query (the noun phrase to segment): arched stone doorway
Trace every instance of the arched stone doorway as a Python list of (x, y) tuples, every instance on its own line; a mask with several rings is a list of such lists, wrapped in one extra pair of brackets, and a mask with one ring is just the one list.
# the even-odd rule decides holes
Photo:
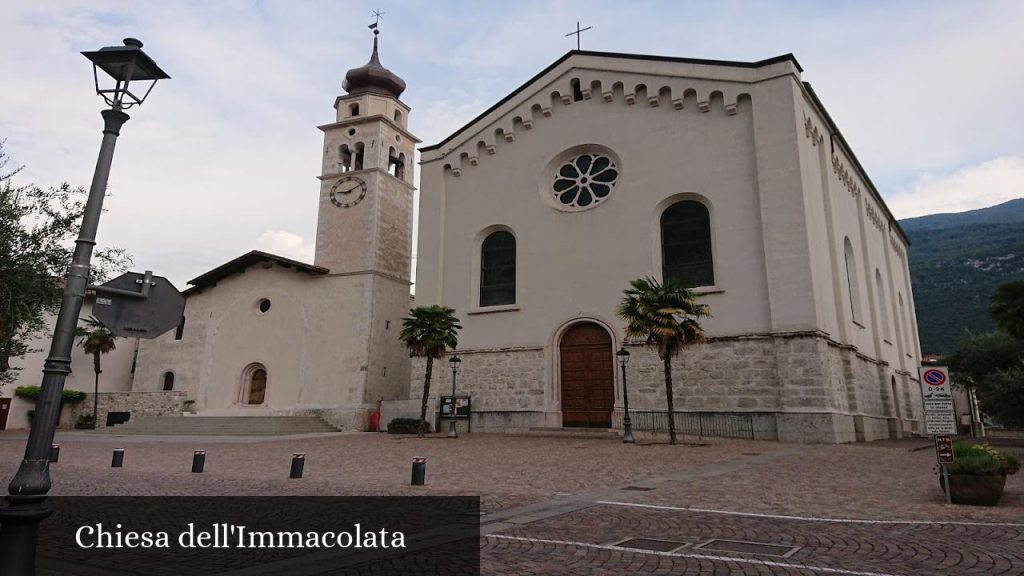
[(604, 328), (594, 322), (583, 322), (571, 326), (563, 335), (560, 342), (560, 371), (562, 418), (564, 427), (583, 427), (610, 428), (614, 404), (614, 367), (611, 336)]

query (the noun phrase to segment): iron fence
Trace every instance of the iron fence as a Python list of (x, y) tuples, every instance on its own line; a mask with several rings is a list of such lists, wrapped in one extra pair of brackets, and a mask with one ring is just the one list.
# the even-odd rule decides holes
[[(695, 436), (731, 438), (777, 440), (776, 422), (773, 414), (750, 412), (675, 412), (674, 417), (677, 433)], [(633, 430), (643, 432), (668, 432), (668, 411), (650, 410), (630, 410), (631, 421)], [(622, 428), (621, 412), (615, 418), (617, 427)]]

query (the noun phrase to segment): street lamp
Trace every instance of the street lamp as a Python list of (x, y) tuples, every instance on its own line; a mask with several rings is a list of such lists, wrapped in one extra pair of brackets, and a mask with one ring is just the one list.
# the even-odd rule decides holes
[(629, 410), (627, 385), (626, 368), (630, 360), (630, 352), (625, 349), (623, 345), (616, 353), (622, 372), (622, 383), (624, 411), (623, 422), (624, 429), (623, 438), (623, 443), (635, 444), (635, 439), (633, 435)]
[[(91, 270), (90, 263), (116, 141), (120, 129), (129, 117), (123, 110), (142, 103), (157, 80), (169, 78), (141, 49), (142, 43), (135, 39), (124, 39), (124, 46), (106, 47), (94, 52), (82, 52), (93, 63), (96, 91), (110, 107), (100, 112), (104, 120), (103, 138), (70, 267), (66, 278), (60, 311), (57, 318), (48, 356), (44, 364), (41, 390), (23, 460), (8, 488), (7, 507), (0, 508), (0, 553), (6, 573), (20, 576), (34, 574), (36, 549), (39, 523), (53, 512), (45, 497), (51, 487), (48, 465), (51, 447), (58, 421), (64, 384), (70, 369), (75, 333)], [(132, 81), (151, 81), (141, 98), (129, 90)], [(100, 88), (98, 70), (102, 70), (114, 80), (113, 88)]]
[(456, 379), (461, 363), (461, 359), (457, 354), (453, 354), (449, 360), (452, 372), (452, 392), (449, 419), (449, 427), (448, 438), (458, 438), (456, 427), (456, 401), (455, 397), (456, 389)]

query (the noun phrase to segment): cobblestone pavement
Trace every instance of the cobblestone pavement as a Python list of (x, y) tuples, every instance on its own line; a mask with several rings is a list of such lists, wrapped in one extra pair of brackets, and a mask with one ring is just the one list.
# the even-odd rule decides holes
[[(518, 437), (474, 433), (455, 440), (360, 434), (255, 439), (126, 437), (69, 433), (60, 435), (61, 461), (51, 467), (55, 494), (70, 495), (426, 495), (477, 494), (481, 496), (483, 573), (488, 574), (791, 574), (883, 575), (1024, 574), (1024, 473), (1009, 477), (1002, 502), (996, 508), (945, 506), (932, 466), (935, 456), (926, 439), (834, 446), (686, 438), (681, 447), (649, 442), (630, 447), (613, 440)], [(0, 479), (6, 486), (24, 449), (24, 434), (0, 433)], [(428, 458), (426, 487), (409, 487), (410, 464), (414, 455)], [(306, 453), (306, 474), (302, 480), (286, 479), (292, 452)], [(193, 449), (207, 450), (206, 472), (189, 473)], [(111, 449), (117, 445), (126, 448), (125, 468), (110, 469)]]

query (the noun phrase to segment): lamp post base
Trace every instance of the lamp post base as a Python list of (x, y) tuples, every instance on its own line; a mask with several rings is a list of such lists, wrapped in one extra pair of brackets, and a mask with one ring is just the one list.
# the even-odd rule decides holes
[(456, 423), (455, 419), (449, 419), (449, 430), (447, 436), (449, 438), (458, 438), (456, 427)]
[(635, 444), (635, 440), (632, 429), (631, 424), (627, 419), (624, 423), (624, 431), (623, 435), (622, 442), (628, 444)]

